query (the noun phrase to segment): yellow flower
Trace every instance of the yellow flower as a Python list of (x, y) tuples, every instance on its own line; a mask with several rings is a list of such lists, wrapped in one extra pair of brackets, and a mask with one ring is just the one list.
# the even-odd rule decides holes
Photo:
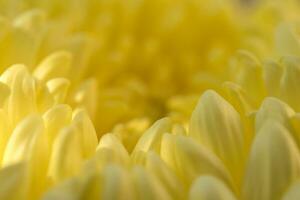
[(300, 200), (299, 186), (300, 176), (300, 68), (299, 3), (295, 0), (280, 1), (276, 0), (264, 0), (248, 4), (232, 0), (108, 0), (0, 0), (0, 185), (0, 200), (37, 199), (144, 199), (263, 200)]

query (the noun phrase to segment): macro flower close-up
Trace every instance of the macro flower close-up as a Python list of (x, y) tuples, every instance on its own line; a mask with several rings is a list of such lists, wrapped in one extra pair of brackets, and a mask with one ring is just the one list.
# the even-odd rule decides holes
[(300, 200), (300, 0), (0, 0), (0, 200), (174, 200)]

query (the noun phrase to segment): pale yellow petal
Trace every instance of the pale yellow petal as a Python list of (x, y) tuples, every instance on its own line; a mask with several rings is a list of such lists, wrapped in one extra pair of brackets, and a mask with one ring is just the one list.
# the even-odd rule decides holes
[(270, 119), (278, 122), (285, 126), (287, 129), (291, 130), (291, 126), (290, 121), (291, 118), (295, 113), (291, 107), (287, 104), (274, 97), (267, 97), (262, 103), (262, 104), (259, 110), (256, 114), (255, 123), (255, 127), (256, 133), (263, 127), (266, 121), (270, 120)]
[(132, 176), (134, 184), (137, 194), (137, 199), (154, 200), (160, 200), (162, 199), (167, 200), (171, 199), (170, 195), (167, 192), (163, 186), (157, 179), (156, 177), (151, 174), (147, 173), (147, 172), (144, 168), (137, 166), (132, 169)]
[(64, 102), (67, 95), (68, 90), (70, 85), (70, 81), (64, 78), (56, 78), (49, 80), (47, 83), (47, 87), (49, 90), (54, 99), (56, 104), (62, 103)]
[(150, 150), (154, 150), (158, 152), (160, 151), (160, 147), (161, 139), (163, 134), (171, 131), (171, 123), (170, 119), (166, 118), (162, 118), (164, 119), (159, 120), (152, 125), (141, 137), (137, 143), (134, 149), (132, 154), (136, 153), (134, 152), (142, 151), (147, 152)]
[(211, 174), (216, 176), (220, 178), (226, 182), (230, 186), (232, 186), (232, 180), (227, 170), (221, 161), (211, 152), (196, 142), (192, 139), (184, 136), (177, 136), (169, 134), (165, 134), (162, 141), (161, 152), (161, 156), (163, 160), (167, 163), (169, 167), (174, 170), (183, 182), (187, 185), (191, 184), (198, 176), (205, 174)]
[(300, 111), (300, 95), (299, 91), (300, 79), (299, 80), (300, 74), (300, 59), (299, 57), (291, 56), (286, 56), (281, 59), (281, 64), (283, 65), (284, 69), (283, 75), (281, 80), (280, 87), (283, 98), (289, 105), (297, 111)]
[(264, 124), (257, 134), (253, 143), (246, 171), (243, 189), (243, 199), (248, 200), (273, 200), (280, 199), (284, 192), (292, 182), (299, 178), (300, 174), (300, 156), (296, 145), (292, 137), (286, 128), (278, 122), (273, 120), (270, 120)]
[(285, 193), (282, 199), (283, 200), (299, 200), (300, 198), (300, 182), (299, 180), (297, 181), (290, 186), (289, 188)]
[(244, 132), (239, 113), (230, 104), (218, 94), (211, 90), (207, 90), (202, 96), (192, 115), (190, 125), (189, 135), (208, 148), (221, 158), (232, 174), (237, 183), (239, 182), (242, 173), (245, 157), (245, 149)]
[(26, 166), (24, 163), (20, 163), (8, 167), (2, 168), (0, 171), (0, 183), (1, 187), (0, 188), (0, 199), (7, 200), (18, 200), (24, 198), (27, 194), (28, 186), (26, 178), (27, 178), (26, 170)]
[(197, 178), (193, 184), (190, 189), (189, 196), (189, 200), (236, 200), (235, 196), (222, 181), (215, 177), (211, 176), (202, 176), (198, 178)]
[(173, 171), (172, 169), (167, 166), (155, 152), (150, 152), (147, 154), (146, 163), (146, 169), (151, 173), (153, 173), (166, 189), (171, 197), (173, 198), (171, 199), (176, 199), (180, 200), (185, 198), (185, 192), (183, 184), (180, 181), (177, 176)]
[(49, 139), (49, 143), (52, 147), (52, 144), (59, 132), (59, 131), (65, 127), (70, 124), (72, 115), (72, 110), (70, 106), (63, 104), (59, 104), (54, 106), (46, 112), (43, 116), (44, 122), (45, 120), (45, 125), (47, 132), (47, 134)]
[(53, 78), (60, 77), (65, 77), (69, 71), (71, 66), (72, 59), (72, 55), (68, 52), (64, 51), (59, 51), (52, 54), (47, 57), (38, 65), (33, 73), (36, 78), (42, 81), (47, 81)]
[(89, 157), (95, 153), (98, 141), (97, 134), (93, 124), (89, 117), (88, 113), (83, 109), (77, 109), (73, 112), (72, 121), (72, 122), (77, 128), (80, 132), (80, 139), (82, 146), (82, 151), (84, 159)]
[(53, 180), (55, 182), (59, 181), (71, 176), (75, 175), (79, 170), (82, 164), (83, 158), (79, 131), (76, 127), (71, 125), (71, 126), (65, 128), (61, 130), (59, 134), (54, 141), (50, 162), (48, 174)]

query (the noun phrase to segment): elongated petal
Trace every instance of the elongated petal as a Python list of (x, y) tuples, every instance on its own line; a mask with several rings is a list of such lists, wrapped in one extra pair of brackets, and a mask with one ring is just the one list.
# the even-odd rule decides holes
[(179, 199), (184, 199), (185, 195), (185, 192), (184, 187), (180, 181), (177, 176), (172, 170), (172, 169), (167, 166), (160, 158), (155, 152), (149, 152), (147, 156), (146, 164), (146, 168), (157, 177), (164, 187), (165, 187), (172, 199), (176, 199), (181, 200)]
[(102, 195), (101, 195), (103, 200), (108, 200), (112, 199), (121, 200), (133, 199), (135, 195), (135, 194), (132, 181), (129, 173), (120, 167), (115, 166), (113, 165), (109, 165), (104, 169), (103, 174), (103, 180)]
[(73, 114), (72, 119), (73, 124), (76, 126), (80, 133), (80, 139), (82, 146), (82, 151), (84, 159), (89, 157), (95, 153), (98, 141), (97, 135), (94, 126), (87, 113), (84, 109), (76, 109)]
[(264, 81), (265, 85), (268, 95), (273, 96), (279, 96), (280, 94), (280, 82), (283, 72), (283, 67), (278, 63), (274, 61), (270, 60), (264, 63), (264, 74), (263, 72), (264, 77)]
[(171, 131), (171, 121), (167, 118), (163, 118), (152, 125), (141, 137), (137, 143), (133, 151), (133, 155), (136, 152), (141, 151), (148, 152), (146, 151), (153, 150), (160, 151), (160, 147), (161, 139), (163, 134)]
[(281, 62), (284, 68), (284, 71), (283, 76), (281, 80), (281, 93), (283, 96), (284, 100), (292, 106), (296, 111), (300, 111), (300, 95), (298, 91), (299, 91), (300, 79), (299, 80), (300, 74), (300, 59), (299, 57), (295, 57), (289, 56), (290, 57), (286, 57), (282, 58)]
[(38, 65), (33, 74), (38, 79), (42, 81), (47, 81), (53, 78), (60, 77), (65, 77), (70, 68), (72, 60), (72, 56), (69, 52), (63, 51), (59, 51), (52, 54), (47, 57)]
[(101, 139), (97, 148), (97, 150), (102, 149), (100, 148), (105, 148), (113, 150), (115, 153), (115, 155), (118, 155), (123, 164), (128, 165), (129, 163), (129, 155), (127, 151), (122, 144), (118, 139), (117, 137), (112, 134), (104, 134)]
[(80, 134), (77, 128), (71, 125), (71, 126), (65, 128), (61, 130), (57, 138), (55, 139), (53, 147), (52, 152), (48, 174), (53, 180), (55, 182), (59, 181), (76, 174), (79, 170), (81, 166), (83, 158), (82, 157), (82, 151), (80, 138)]
[(0, 107), (2, 108), (8, 97), (9, 97), (10, 93), (11, 92), (9, 87), (5, 84), (0, 82)]
[(26, 181), (27, 176), (26, 171), (26, 166), (24, 163), (20, 163), (8, 167), (2, 168), (0, 171), (0, 186), (1, 184), (0, 191), (0, 199), (7, 200), (18, 200), (23, 198), (27, 195), (28, 185)]
[(271, 97), (267, 97), (263, 102), (259, 110), (256, 115), (255, 122), (255, 128), (256, 132), (260, 132), (258, 131), (264, 126), (265, 122), (269, 120), (273, 120), (278, 122), (283, 125), (289, 130), (291, 130), (291, 126), (290, 121), (291, 118), (295, 113), (291, 107), (287, 104), (283, 102), (276, 98)]
[(44, 129), (43, 121), (42, 120), (39, 116), (34, 115), (26, 118), (17, 125), (17, 126), (14, 130), (7, 144), (3, 160), (3, 165), (8, 165), (24, 160), (29, 159), (32, 154), (37, 153), (33, 151), (40, 151), (43, 149), (35, 149), (35, 145), (48, 145), (43, 143), (42, 144), (38, 144), (38, 142), (43, 142), (41, 141), (37, 141), (35, 140), (39, 140), (39, 136), (43, 135)]
[(198, 178), (197, 178), (193, 184), (190, 190), (189, 196), (189, 200), (234, 200), (236, 199), (234, 195), (227, 187), (222, 181), (215, 177), (211, 176), (202, 176)]
[(297, 147), (290, 134), (285, 127), (278, 122), (270, 120), (271, 121), (266, 122), (257, 135), (253, 143), (247, 167), (243, 189), (243, 199), (248, 200), (269, 200), (280, 199), (284, 192), (292, 182), (300, 177), (300, 156)]
[(47, 82), (47, 86), (49, 90), (49, 91), (52, 95), (56, 103), (63, 103), (67, 95), (68, 89), (70, 85), (70, 81), (64, 78), (54, 78), (56, 79), (52, 79)]
[(47, 130), (47, 134), (49, 139), (49, 143), (51, 147), (52, 145), (52, 144), (58, 134), (60, 130), (67, 126), (71, 121), (72, 114), (72, 110), (70, 106), (63, 104), (59, 104), (54, 106), (46, 112), (43, 116), (43, 118), (45, 122), (45, 126)]
[(20, 120), (28, 114), (36, 110), (36, 106), (35, 101), (36, 103), (35, 82), (31, 76), (24, 65), (14, 65), (5, 71), (1, 76), (1, 81), (9, 86), (11, 91), (7, 103), (7, 109), (12, 125), (16, 125)]
[(168, 164), (187, 185), (191, 184), (195, 178), (203, 174), (211, 174), (221, 178), (223, 180), (229, 185), (232, 186), (232, 181), (230, 176), (228, 172), (221, 161), (212, 153), (196, 142), (190, 138), (183, 136), (176, 136), (168, 134), (165, 134), (162, 141), (161, 152), (161, 156), (164, 161)]
[(300, 181), (295, 181), (297, 182), (293, 183), (285, 193), (282, 199), (283, 200), (299, 200), (300, 198)]
[(204, 93), (201, 98), (191, 117), (190, 128), (189, 135), (194, 138), (217, 154), (224, 162), (231, 172), (238, 182), (242, 172), (244, 161), (245, 152), (244, 141), (244, 131), (242, 126), (240, 117), (236, 110), (225, 100), (219, 95), (215, 92), (210, 90)]
[(141, 167), (134, 167), (132, 171), (132, 176), (133, 180), (137, 193), (137, 199), (157, 200), (163, 199), (167, 200), (171, 198), (163, 186), (156, 178), (156, 177), (148, 173)]

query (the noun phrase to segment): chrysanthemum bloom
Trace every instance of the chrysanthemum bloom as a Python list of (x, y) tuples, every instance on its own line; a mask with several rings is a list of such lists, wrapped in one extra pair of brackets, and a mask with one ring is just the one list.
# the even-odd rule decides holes
[(213, 1), (197, 0), (108, 0), (21, 0), (0, 0), (0, 115), (0, 199), (44, 199), (48, 200), (109, 199), (165, 199), (218, 200), (296, 200), (300, 199), (300, 49), (298, 30), (299, 6), (296, 1), (275, 1), (267, 0), (255, 3), (239, 4), (233, 0)]

